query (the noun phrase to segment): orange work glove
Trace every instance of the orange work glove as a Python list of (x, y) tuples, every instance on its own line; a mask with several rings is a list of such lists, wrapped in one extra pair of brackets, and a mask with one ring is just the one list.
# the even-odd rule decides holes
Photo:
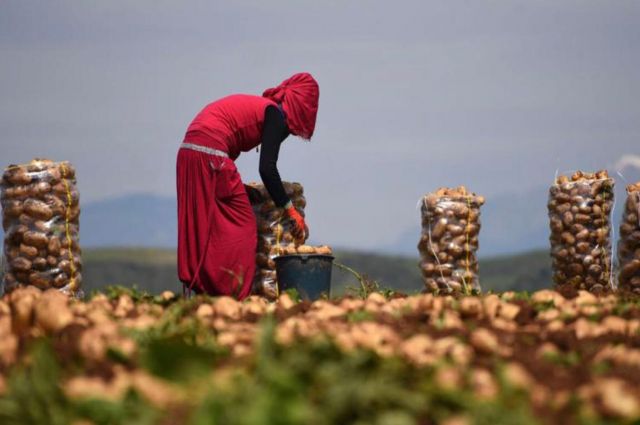
[(308, 228), (301, 214), (293, 206), (289, 206), (286, 210), (287, 215), (291, 220), (293, 224), (292, 234), (297, 242), (303, 242), (308, 235)]

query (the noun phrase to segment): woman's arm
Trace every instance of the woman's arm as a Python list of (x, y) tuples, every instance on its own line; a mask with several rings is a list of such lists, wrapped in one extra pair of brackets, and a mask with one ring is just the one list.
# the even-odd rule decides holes
[(287, 195), (277, 168), (277, 162), (281, 143), (284, 141), (289, 134), (284, 118), (280, 110), (274, 106), (268, 106), (265, 111), (265, 117), (262, 134), (261, 149), (259, 168), (260, 175), (266, 188), (277, 207), (286, 207), (290, 206), (290, 200)]

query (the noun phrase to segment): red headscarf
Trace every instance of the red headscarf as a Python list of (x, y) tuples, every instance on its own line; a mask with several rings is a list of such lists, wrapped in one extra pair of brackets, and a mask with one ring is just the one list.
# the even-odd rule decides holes
[(315, 79), (308, 73), (298, 73), (282, 82), (279, 86), (265, 90), (262, 96), (270, 99), (277, 103), (281, 104), (284, 111), (289, 129), (294, 135), (307, 139), (312, 137), (314, 131), (318, 107), (319, 93), (319, 86)]

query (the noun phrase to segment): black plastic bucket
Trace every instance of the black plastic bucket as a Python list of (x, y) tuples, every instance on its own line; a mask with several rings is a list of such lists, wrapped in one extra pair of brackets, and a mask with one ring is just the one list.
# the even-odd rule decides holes
[(275, 258), (278, 286), (281, 293), (290, 289), (295, 289), (303, 300), (316, 300), (324, 296), (330, 297), (332, 264), (334, 257), (330, 255), (308, 254), (297, 254), (280, 256)]

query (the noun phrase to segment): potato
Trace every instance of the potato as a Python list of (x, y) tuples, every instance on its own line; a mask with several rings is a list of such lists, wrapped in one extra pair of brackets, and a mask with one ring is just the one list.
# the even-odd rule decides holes
[(565, 227), (571, 227), (574, 221), (574, 217), (571, 211), (566, 211), (562, 216), (562, 223), (563, 223)]
[(17, 271), (22, 272), (26, 272), (32, 269), (32, 262), (27, 259), (23, 257), (18, 257), (13, 259), (10, 263), (10, 265), (11, 269)]
[(13, 185), (19, 186), (20, 185), (25, 185), (29, 184), (32, 180), (32, 175), (25, 169), (21, 167), (17, 166), (9, 167), (14, 169), (5, 172), (4, 180)]
[(332, 250), (329, 246), (325, 245), (324, 245), (317, 248), (316, 249), (317, 254), (324, 255), (332, 255)]
[(62, 259), (58, 264), (58, 268), (68, 274), (72, 274), (72, 263), (71, 261), (67, 259)]
[(47, 174), (44, 180), (49, 182), (51, 185), (56, 184), (61, 180), (62, 176), (60, 169), (57, 167), (52, 167), (47, 170)]
[(62, 178), (70, 179), (74, 179), (76, 174), (75, 167), (68, 162), (64, 161), (59, 164), (59, 168), (61, 172)]
[(464, 248), (466, 248), (463, 244), (462, 246), (454, 243), (450, 243), (447, 247), (447, 251), (449, 252), (451, 256), (456, 257), (458, 257), (464, 254), (466, 249)]
[(262, 203), (262, 205), (260, 207), (260, 213), (266, 214), (270, 212), (275, 209), (276, 209), (275, 203), (271, 200), (269, 200)]
[(314, 254), (315, 252), (315, 248), (311, 246), (306, 245), (302, 245), (298, 247), (297, 248), (297, 253), (302, 254)]
[(52, 186), (52, 192), (57, 196), (65, 200), (65, 204), (67, 202), (68, 184), (68, 180), (67, 182), (64, 178), (63, 180)]
[(300, 183), (294, 182), (292, 183), (291, 184), (291, 191), (289, 196), (294, 197), (298, 197), (302, 196), (304, 192), (303, 187)]
[(37, 272), (33, 272), (29, 274), (29, 281), (28, 279), (29, 284), (33, 285), (43, 290), (48, 289), (52, 286), (52, 279), (44, 273)]
[(66, 236), (64, 236), (61, 240), (61, 246), (68, 248), (69, 246), (74, 251), (78, 249), (79, 247), (77, 239), (73, 236), (72, 235), (70, 239)]
[(274, 209), (265, 214), (265, 218), (266, 217), (268, 221), (272, 222), (281, 220), (284, 216), (284, 214), (283, 210), (279, 209)]
[(55, 195), (51, 194), (47, 194), (43, 196), (44, 202), (49, 205), (54, 215), (60, 217), (64, 218), (66, 213), (66, 203), (59, 197)]
[(591, 221), (591, 217), (589, 215), (583, 214), (577, 213), (579, 214), (575, 214), (574, 218), (577, 223), (583, 224), (587, 224)]
[(65, 273), (60, 273), (54, 277), (52, 281), (52, 283), (53, 287), (57, 288), (61, 288), (69, 284), (69, 278), (67, 274)]
[(3, 277), (3, 282), (5, 286), (5, 290), (7, 286), (13, 287), (16, 284), (17, 280), (14, 274), (10, 272), (6, 272)]
[(38, 256), (39, 252), (37, 248), (33, 246), (22, 244), (20, 244), (19, 249), (20, 254), (27, 258), (34, 258)]
[(43, 171), (55, 166), (55, 163), (51, 160), (43, 158), (34, 158), (24, 167), (30, 172), (38, 172)]
[(440, 218), (436, 223), (431, 232), (431, 237), (437, 239), (441, 238), (444, 234), (444, 233), (447, 229), (447, 226), (448, 222), (446, 218)]
[(79, 217), (80, 213), (80, 208), (77, 206), (73, 207), (71, 207), (67, 216), (69, 221), (77, 221)]
[(271, 230), (270, 223), (264, 220), (258, 219), (257, 224), (257, 228), (258, 234), (262, 234), (269, 233)]
[(32, 231), (28, 231), (24, 233), (23, 238), (24, 243), (38, 248), (43, 248), (47, 247), (48, 243), (48, 239), (46, 234), (42, 232)]
[(564, 229), (564, 224), (562, 220), (561, 220), (557, 217), (552, 217), (550, 221), (550, 223), (551, 229), (553, 233), (561, 233)]
[(47, 263), (46, 258), (42, 257), (36, 257), (36, 258), (32, 260), (32, 268), (36, 270), (43, 271), (45, 271), (47, 267)]
[(29, 199), (24, 202), (24, 212), (34, 218), (45, 221), (50, 220), (53, 216), (53, 212), (51, 208), (44, 202), (34, 199)]
[(60, 254), (61, 246), (61, 242), (59, 237), (55, 236), (51, 236), (48, 241), (47, 246), (47, 250), (50, 255), (55, 256), (59, 255)]
[(283, 250), (284, 255), (293, 255), (297, 254), (297, 249), (294, 243), (291, 243), (284, 247), (284, 252)]
[(280, 242), (283, 243), (291, 243), (295, 242), (295, 239), (293, 235), (289, 232), (284, 232), (283, 234)]
[[(458, 225), (451, 224), (447, 225), (446, 230), (453, 236), (457, 236), (461, 235), (465, 232), (465, 228), (466, 227)], [(473, 224), (466, 229), (471, 233), (472, 233), (473, 227), (472, 228)]]
[(42, 197), (50, 192), (51, 192), (52, 187), (51, 187), (50, 183), (49, 183), (45, 181), (41, 181), (36, 183), (35, 183), (30, 186), (29, 195), (30, 196), (34, 198), (38, 198)]
[(20, 216), (23, 212), (24, 208), (23, 207), (23, 202), (18, 200), (8, 200), (5, 202), (3, 202), (2, 206), (3, 210), (3, 214), (7, 217), (12, 218), (16, 218)]
[(23, 200), (27, 198), (29, 193), (29, 188), (26, 186), (16, 186), (12, 187), (6, 188), (4, 192), (5, 198), (10, 199), (14, 199)]

